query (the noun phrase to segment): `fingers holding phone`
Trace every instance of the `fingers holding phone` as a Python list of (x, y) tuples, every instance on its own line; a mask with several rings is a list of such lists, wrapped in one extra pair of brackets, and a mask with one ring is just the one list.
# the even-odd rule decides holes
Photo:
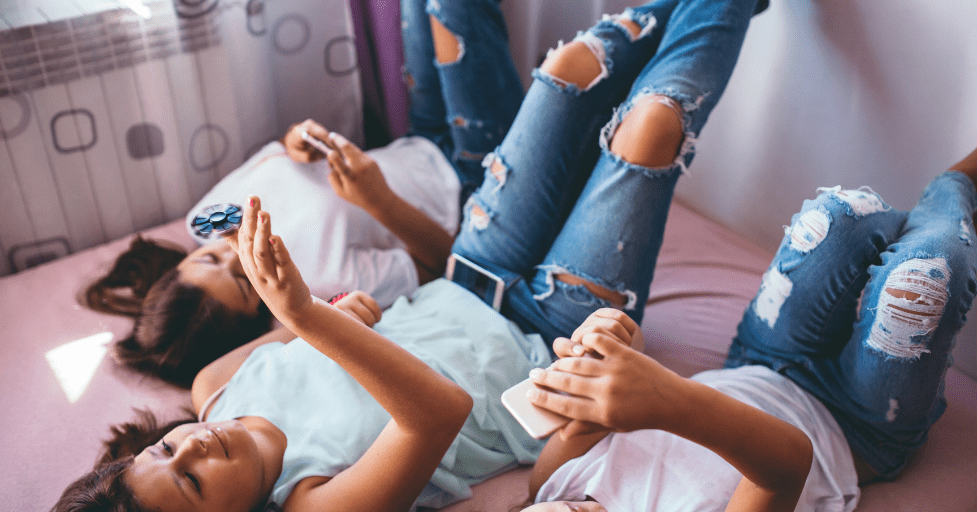
[[(659, 428), (673, 415), (681, 401), (680, 394), (685, 380), (644, 354), (631, 349), (615, 334), (594, 329), (579, 338), (587, 353), (594, 352), (600, 359), (584, 357), (565, 357), (552, 364), (549, 368), (536, 370), (530, 376), (537, 388), (529, 393), (529, 401), (535, 406), (579, 421), (597, 424), (609, 430), (626, 431), (647, 428)], [(570, 424), (563, 435), (593, 431), (589, 426)], [(576, 346), (571, 340), (565, 339), (554, 345), (564, 352)]]
[(290, 127), (282, 141), (289, 157), (296, 162), (305, 163), (317, 161), (326, 157), (326, 152), (309, 140), (322, 141), (327, 139), (330, 133), (325, 127), (311, 119), (308, 119)]

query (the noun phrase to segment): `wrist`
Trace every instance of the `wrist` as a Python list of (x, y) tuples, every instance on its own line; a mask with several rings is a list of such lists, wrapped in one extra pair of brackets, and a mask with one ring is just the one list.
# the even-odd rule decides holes
[(661, 394), (661, 408), (656, 411), (658, 425), (650, 428), (663, 430), (679, 435), (688, 421), (695, 417), (700, 398), (697, 392), (697, 382), (683, 377), (663, 367), (664, 372), (660, 375), (664, 377), (656, 386)]
[(298, 333), (307, 327), (315, 316), (315, 310), (323, 308), (332, 308), (327, 301), (310, 294), (308, 300), (294, 306), (283, 312), (279, 321), (293, 332)]
[(383, 190), (378, 190), (374, 192), (369, 202), (364, 207), (365, 211), (380, 222), (385, 224), (388, 217), (394, 215), (403, 199), (392, 191), (389, 187), (384, 187)]

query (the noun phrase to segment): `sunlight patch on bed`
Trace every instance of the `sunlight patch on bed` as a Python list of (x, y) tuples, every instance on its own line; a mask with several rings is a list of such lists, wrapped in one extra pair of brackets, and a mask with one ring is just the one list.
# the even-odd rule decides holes
[(47, 352), (45, 356), (60, 384), (69, 402), (74, 404), (86, 390), (102, 360), (104, 359), (113, 336), (111, 332), (106, 331), (62, 345)]

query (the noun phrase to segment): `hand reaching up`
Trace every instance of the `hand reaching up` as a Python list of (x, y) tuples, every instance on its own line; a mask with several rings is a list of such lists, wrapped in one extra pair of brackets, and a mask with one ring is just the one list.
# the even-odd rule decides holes
[(278, 320), (290, 327), (295, 319), (300, 317), (303, 311), (313, 304), (313, 299), (306, 284), (291, 259), (280, 237), (272, 234), (270, 215), (260, 209), (260, 199), (255, 196), (249, 196), (245, 207), (242, 223), (236, 234), (227, 237), (231, 246), (237, 253), (247, 276), (261, 298)]

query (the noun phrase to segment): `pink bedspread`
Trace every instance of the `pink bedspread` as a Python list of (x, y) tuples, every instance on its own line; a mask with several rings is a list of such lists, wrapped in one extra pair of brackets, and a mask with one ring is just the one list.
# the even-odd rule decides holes
[[(150, 408), (172, 417), (190, 401), (187, 392), (126, 372), (112, 361), (110, 353), (103, 357), (105, 341), (127, 335), (130, 320), (97, 314), (76, 305), (75, 297), (79, 290), (108, 266), (129, 240), (119, 240), (0, 280), (0, 458), (0, 501), (4, 510), (32, 511), (49, 510), (66, 485), (92, 467), (108, 425), (130, 418), (132, 407)], [(672, 209), (643, 327), (647, 343), (646, 352), (683, 375), (720, 366), (741, 313), (754, 294), (771, 255), (676, 203)], [(977, 511), (977, 382), (951, 368), (947, 382), (948, 411), (931, 432), (930, 442), (897, 481), (866, 486), (859, 511)], [(448, 507), (446, 511), (506, 512), (526, 498), (526, 468), (508, 472), (476, 487), (474, 498)], [(147, 236), (167, 238), (189, 247), (193, 244), (178, 221), (147, 232)]]

